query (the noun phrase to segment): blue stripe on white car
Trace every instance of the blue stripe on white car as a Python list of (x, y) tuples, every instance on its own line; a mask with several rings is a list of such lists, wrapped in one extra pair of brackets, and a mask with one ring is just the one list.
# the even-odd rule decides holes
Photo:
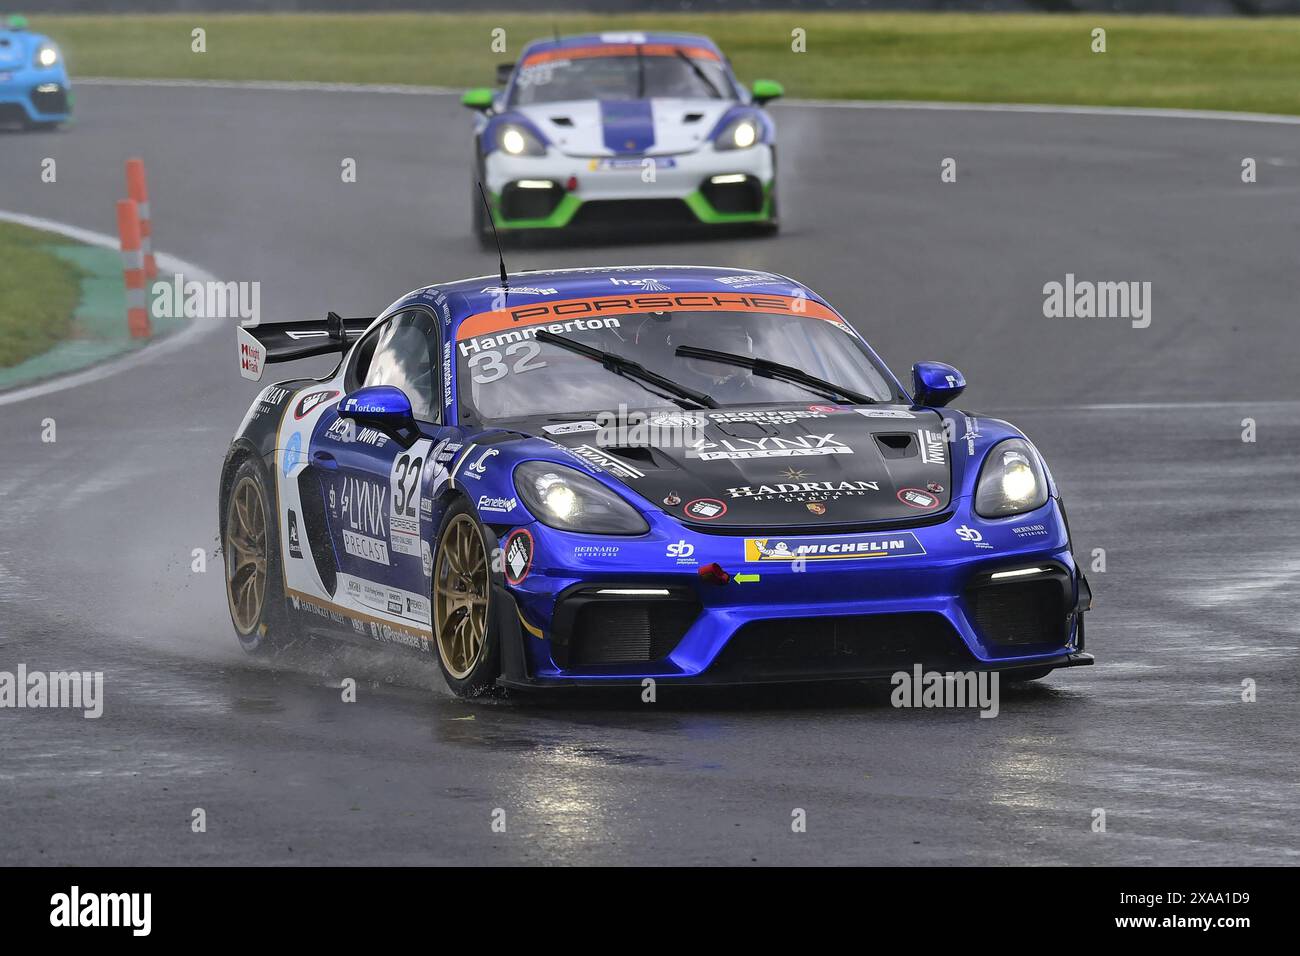
[(655, 145), (655, 125), (653, 111), (649, 100), (600, 101), (601, 118), (605, 146), (615, 153), (643, 153)]

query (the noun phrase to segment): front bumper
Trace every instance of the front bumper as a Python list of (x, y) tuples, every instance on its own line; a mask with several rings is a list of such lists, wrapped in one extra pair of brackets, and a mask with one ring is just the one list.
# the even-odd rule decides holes
[(511, 156), (495, 149), (484, 160), (485, 186), (489, 192), (494, 222), (500, 230), (550, 229), (584, 225), (644, 224), (648, 222), (723, 224), (771, 222), (775, 213), (772, 191), (775, 175), (774, 151), (770, 145), (760, 144), (745, 150), (716, 151), (710, 144), (693, 153), (664, 157), (623, 157), (589, 158), (566, 156), (549, 147), (545, 156)]
[(0, 121), (25, 121), (35, 123), (54, 123), (67, 121), (71, 117), (73, 95), (65, 73), (58, 68), (50, 70), (26, 69), (9, 73), (0, 70)]
[[(989, 522), (972, 515), (968, 499), (958, 499), (944, 521), (896, 533), (914, 536), (919, 547), (879, 556), (807, 561), (801, 568), (788, 561), (748, 562), (743, 536), (697, 533), (668, 520), (652, 522), (651, 532), (637, 539), (599, 539), (530, 526), (537, 545), (534, 569), (521, 584), (500, 591), (498, 623), (509, 651), (503, 683), (516, 686), (635, 685), (646, 678), (684, 684), (749, 684), (884, 678), (920, 663), (927, 671), (1033, 670), (1093, 663), (1084, 649), (1082, 618), (1092, 599), (1085, 579), (1074, 563), (1064, 523), (1054, 500), (1034, 513)], [(708, 583), (698, 568), (715, 562), (733, 577), (727, 584)], [(981, 532), (977, 545), (956, 533), (961, 526)], [(849, 538), (890, 537), (891, 531), (845, 535)]]

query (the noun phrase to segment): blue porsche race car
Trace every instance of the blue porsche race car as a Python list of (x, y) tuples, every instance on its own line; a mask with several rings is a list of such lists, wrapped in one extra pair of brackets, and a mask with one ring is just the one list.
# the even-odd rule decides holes
[(262, 390), (239, 427), (221, 471), (219, 511), (230, 611), (240, 643), (250, 652), (271, 650), (305, 632), (403, 646), (436, 658), (453, 692), (472, 695), (488, 688), (668, 683), (721, 684), (879, 678), (903, 669), (998, 670), (1025, 680), (1093, 660), (1083, 649), (1089, 586), (1075, 560), (1058, 488), (1036, 448), (1012, 424), (947, 408), (965, 387), (958, 370), (934, 361), (914, 365), (910, 394), (842, 314), (809, 289), (779, 274), (711, 267), (641, 266), (532, 272), (431, 285), (403, 296), (378, 317), (239, 328), (240, 372), (256, 381), (268, 364), (327, 354), (343, 356), (327, 378), (281, 381)]
[(28, 32), (26, 18), (13, 15), (0, 30), (0, 123), (21, 125), (31, 128), (53, 127), (70, 119), (72, 106), (72, 94), (61, 51), (48, 37)]
[[(775, 126), (762, 105), (783, 94), (775, 81), (757, 80), (749, 90), (739, 83), (719, 48), (705, 36), (672, 33), (605, 33), (535, 41), (525, 48), (517, 64), (502, 64), (503, 91), (481, 88), (466, 92), (462, 103), (478, 112), (475, 134), (476, 177), (487, 189), (493, 224), (503, 233), (589, 226), (667, 224), (749, 225), (770, 232), (777, 226)], [(489, 241), (487, 217), (476, 187), (472, 196), (473, 226), (481, 241)]]

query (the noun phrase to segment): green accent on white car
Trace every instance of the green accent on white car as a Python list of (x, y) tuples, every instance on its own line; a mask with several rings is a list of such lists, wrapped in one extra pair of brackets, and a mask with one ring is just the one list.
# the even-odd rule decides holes
[(701, 222), (711, 224), (746, 223), (756, 223), (770, 220), (773, 214), (772, 203), (772, 192), (773, 182), (764, 185), (764, 201), (761, 209), (756, 212), (723, 213), (716, 210), (698, 189), (682, 199)]
[[(774, 183), (770, 182), (764, 185), (764, 200), (762, 208), (756, 212), (723, 213), (715, 210), (699, 189), (681, 198), (699, 221), (706, 224), (728, 224), (759, 223), (771, 220), (773, 216), (772, 192)], [(500, 194), (489, 193), (494, 224), (501, 230), (563, 228), (571, 222), (584, 201), (574, 194), (567, 192), (553, 211), (546, 217), (524, 219), (507, 219), (500, 214)]]
[(564, 227), (571, 221), (582, 203), (581, 199), (571, 193), (566, 194), (547, 217), (526, 219), (506, 219), (500, 213), (500, 195), (491, 194), (493, 219), (499, 229), (539, 229)]

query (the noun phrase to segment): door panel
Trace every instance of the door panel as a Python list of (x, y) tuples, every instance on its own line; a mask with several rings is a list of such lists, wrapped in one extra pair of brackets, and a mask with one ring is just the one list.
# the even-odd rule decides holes
[(378, 640), (426, 647), (430, 623), (429, 581), (426, 566), (430, 564), (429, 544), (436, 533), (432, 506), (421, 508), (430, 488), (447, 479), (445, 466), (434, 460), (442, 433), (455, 431), (426, 420), (440, 411), (433, 399), (438, 395), (438, 327), (428, 313), (420, 310), (395, 315), (372, 333), (376, 342), (359, 385), (392, 385), (406, 392), (421, 423), (422, 436), (407, 449), (392, 434), (339, 417), (333, 408), (319, 420), (311, 439), (311, 469), (319, 477), (323, 511), (338, 568), (334, 602), (355, 611)]

